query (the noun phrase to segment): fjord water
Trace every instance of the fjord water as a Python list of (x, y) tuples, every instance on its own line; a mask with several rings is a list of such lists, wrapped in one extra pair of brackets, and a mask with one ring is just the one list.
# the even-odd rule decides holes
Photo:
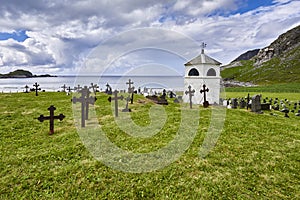
[(182, 91), (184, 86), (184, 81), (183, 77), (179, 76), (104, 76), (100, 77), (96, 76), (58, 76), (56, 77), (45, 77), (23, 78), (10, 78), (0, 79), (0, 92), (8, 93), (11, 92), (25, 92), (25, 86), (27, 85), (31, 88), (33, 88), (33, 84), (37, 82), (40, 86), (41, 90), (44, 90), (50, 92), (62, 91), (62, 87), (64, 84), (69, 87), (73, 88), (78, 85), (84, 86), (83, 85), (91, 86), (91, 83), (98, 84), (100, 91), (106, 89), (107, 82), (113, 89), (121, 90), (129, 88), (126, 84), (130, 78), (134, 82), (133, 86), (137, 89), (140, 87), (141, 89), (145, 87), (150, 88), (164, 88), (170, 90)]

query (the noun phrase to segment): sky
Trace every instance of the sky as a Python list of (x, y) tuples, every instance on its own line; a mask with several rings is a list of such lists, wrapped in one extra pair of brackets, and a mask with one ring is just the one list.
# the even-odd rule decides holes
[(227, 64), (243, 53), (249, 50), (266, 47), (281, 34), (300, 24), (300, 0), (168, 0), (163, 1), (155, 0), (82, 0), (74, 1), (68, 0), (0, 0), (0, 73), (6, 73), (18, 69), (28, 70), (35, 74), (44, 74), (67, 75), (104, 73), (117, 75), (137, 72), (147, 74), (162, 73), (162, 68), (167, 68), (179, 74), (184, 74), (184, 63), (201, 53), (201, 43), (206, 43), (205, 53), (223, 64)]

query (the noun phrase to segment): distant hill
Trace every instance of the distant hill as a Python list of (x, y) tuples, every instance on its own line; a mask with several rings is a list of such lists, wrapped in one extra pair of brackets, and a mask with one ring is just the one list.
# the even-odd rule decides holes
[(17, 70), (16, 70), (12, 72), (5, 74), (0, 74), (0, 78), (25, 78), (40, 77), (54, 77), (50, 75), (49, 74), (43, 75), (34, 75), (30, 72), (25, 70), (19, 69)]
[(294, 28), (281, 35), (273, 42), (268, 46), (264, 48), (259, 50), (257, 54), (249, 59), (243, 54), (234, 61), (228, 65), (221, 68), (221, 75), (223, 79), (228, 80), (232, 80), (246, 82), (251, 82), (255, 84), (289, 83), (292, 82), (300, 82), (300, 25)]

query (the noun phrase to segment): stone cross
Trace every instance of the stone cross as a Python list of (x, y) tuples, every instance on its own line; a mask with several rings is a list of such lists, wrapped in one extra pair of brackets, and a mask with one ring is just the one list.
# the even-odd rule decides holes
[(29, 86), (27, 84), (25, 87), (26, 90), (25, 93), (28, 93)]
[(124, 97), (121, 95), (120, 97), (116, 96), (118, 95), (118, 91), (116, 89), (113, 93), (114, 97), (113, 98), (109, 97), (108, 100), (110, 103), (113, 99), (115, 102), (115, 116), (118, 117), (118, 101), (119, 99), (123, 100)]
[(54, 119), (59, 119), (61, 121), (66, 117), (62, 114), (58, 115), (59, 116), (54, 116), (54, 110), (56, 110), (56, 108), (52, 105), (47, 109), (50, 111), (50, 115), (48, 116), (46, 116), (40, 115), (38, 118), (39, 121), (42, 122), (45, 120), (49, 120), (50, 122), (50, 130), (49, 134), (53, 134), (54, 132)]
[(97, 88), (98, 88), (100, 87), (96, 84), (91, 83), (91, 87), (89, 88), (92, 88), (93, 91), (96, 96)]
[(204, 84), (203, 87), (204, 88), (200, 90), (200, 93), (204, 93), (204, 98), (203, 107), (206, 108), (209, 106), (209, 103), (206, 99), (206, 92), (209, 92), (209, 89), (205, 87), (207, 86)]
[(191, 90), (191, 86), (189, 84), (188, 89), (188, 91), (185, 91), (186, 96), (188, 93), (189, 95), (190, 105), (190, 109), (192, 109), (192, 96), (194, 96), (195, 90), (193, 90), (195, 89)]
[(90, 108), (86, 105), (90, 104), (94, 105), (95, 99), (94, 97), (90, 97), (89, 95), (89, 91), (86, 85), (82, 90), (79, 91), (80, 94), (81, 92), (81, 96), (79, 98), (73, 97), (72, 101), (74, 104), (78, 102), (82, 103), (81, 104), (81, 127), (85, 127), (85, 120), (87, 119), (86, 116), (88, 116), (88, 109), (86, 108)]
[(63, 92), (66, 92), (67, 86), (65, 84), (61, 87), (63, 90)]
[(125, 83), (129, 85), (128, 88), (128, 93), (131, 93), (131, 104), (133, 104), (134, 89), (135, 88), (131, 85), (135, 82), (130, 81), (132, 80), (130, 78), (128, 82)]
[(75, 91), (79, 92), (82, 88), (79, 84), (77, 87), (74, 87), (74, 91)]
[(71, 92), (71, 90), (73, 90), (70, 86), (66, 89), (68, 90), (68, 96)]
[(112, 88), (111, 87), (107, 82), (106, 87), (107, 87), (105, 93), (109, 95), (113, 94), (112, 93)]
[(131, 112), (131, 109), (128, 108), (128, 104), (131, 99), (129, 95), (125, 100), (126, 100), (126, 107), (121, 111), (124, 112)]
[(42, 89), (37, 87), (39, 87), (39, 84), (37, 82), (32, 86), (36, 87), (34, 89), (36, 93), (36, 96), (38, 96), (38, 90), (40, 90)]

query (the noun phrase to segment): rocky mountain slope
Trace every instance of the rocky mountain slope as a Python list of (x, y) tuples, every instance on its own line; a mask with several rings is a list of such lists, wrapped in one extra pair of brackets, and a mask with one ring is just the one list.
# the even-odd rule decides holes
[[(286, 83), (289, 82), (300, 82), (300, 25), (294, 28), (281, 35), (273, 42), (268, 46), (264, 48), (259, 50), (258, 53), (249, 59), (243, 54), (234, 61), (228, 65), (221, 68), (221, 76), (226, 80), (236, 81), (249, 82), (256, 84)], [(251, 53), (255, 54), (255, 51)], [(247, 52), (244, 54), (247, 55)]]

